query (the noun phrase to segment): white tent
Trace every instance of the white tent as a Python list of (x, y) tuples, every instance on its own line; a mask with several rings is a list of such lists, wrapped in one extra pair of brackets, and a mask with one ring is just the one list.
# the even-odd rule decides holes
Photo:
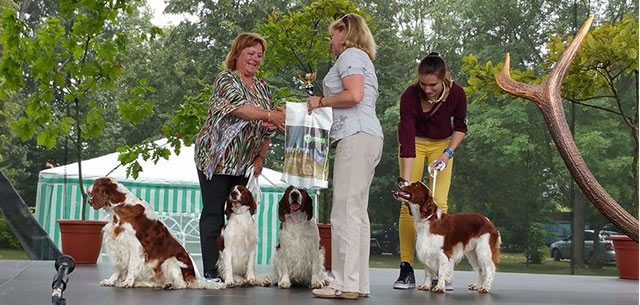
[[(193, 158), (194, 147), (182, 147), (180, 155), (172, 154), (168, 160), (161, 159), (155, 164), (151, 161), (139, 161), (143, 169), (138, 178), (126, 177), (126, 169), (118, 164), (118, 152), (91, 159), (82, 161), (83, 183), (87, 189), (96, 178), (103, 177), (108, 174), (127, 187), (137, 196), (150, 203), (160, 217), (193, 255), (199, 255), (199, 216), (202, 206), (198, 177)], [(36, 218), (59, 248), (61, 244), (57, 219), (81, 219), (81, 196), (78, 184), (78, 168), (77, 163), (67, 165), (40, 171), (36, 203)], [(258, 264), (268, 264), (276, 245), (279, 225), (277, 204), (287, 185), (279, 180), (283, 174), (265, 167), (259, 179), (262, 192), (255, 218), (258, 226), (259, 241), (257, 257)], [(89, 219), (103, 219), (105, 216), (103, 211), (95, 211), (87, 206), (85, 216)], [(166, 140), (158, 140), (158, 144), (166, 143)], [(316, 193), (310, 190), (311, 195), (315, 197)]]
[[(116, 168), (109, 176), (120, 182), (129, 181), (139, 183), (170, 184), (177, 185), (198, 185), (198, 177), (194, 161), (194, 145), (187, 147), (182, 147), (179, 155), (175, 155), (171, 149), (172, 154), (168, 160), (160, 158), (155, 165), (152, 160), (144, 161), (140, 157), (139, 162), (143, 169), (136, 180), (131, 177), (126, 177), (126, 170), (123, 166), (119, 166), (118, 156), (117, 152), (91, 159), (82, 161), (83, 179), (95, 180), (97, 178), (106, 176), (111, 171)], [(78, 163), (74, 163), (67, 165), (44, 170), (40, 172), (40, 179), (59, 177), (66, 175), (72, 179), (77, 179), (78, 175)], [(258, 183), (264, 188), (287, 188), (286, 184), (280, 180), (282, 173), (266, 168), (264, 168)], [(155, 142), (160, 145), (166, 144), (166, 139), (162, 139)]]

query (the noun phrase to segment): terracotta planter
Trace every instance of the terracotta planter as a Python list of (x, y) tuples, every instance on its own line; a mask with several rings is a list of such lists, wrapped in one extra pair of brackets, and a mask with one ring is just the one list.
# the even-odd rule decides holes
[(60, 228), (62, 245), (62, 252), (73, 257), (76, 264), (95, 264), (100, 253), (102, 241), (102, 229), (107, 222), (106, 221), (84, 220), (64, 220), (57, 220)]
[(324, 260), (325, 269), (331, 270), (331, 233), (331, 224), (318, 224), (319, 233), (320, 237), (320, 245), (324, 248), (325, 254), (325, 262)]
[(638, 270), (639, 266), (638, 261), (639, 257), (638, 250), (638, 243), (627, 236), (623, 235), (615, 235), (610, 237), (613, 242), (616, 260), (616, 265), (619, 277), (619, 278), (624, 279), (638, 280), (639, 276)]

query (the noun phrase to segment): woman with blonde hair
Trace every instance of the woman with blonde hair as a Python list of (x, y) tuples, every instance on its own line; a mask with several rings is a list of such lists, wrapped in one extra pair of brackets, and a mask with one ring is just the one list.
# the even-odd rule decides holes
[(272, 100), (272, 95), (265, 81), (256, 76), (266, 50), (266, 41), (257, 33), (243, 33), (236, 36), (225, 62), (226, 69), (218, 73), (212, 87), (212, 94), (209, 101), (208, 118), (195, 140), (195, 161), (199, 178), (203, 205), (199, 225), (204, 275), (206, 279), (219, 280), (216, 264), (219, 254), (217, 247), (217, 239), (224, 224), (224, 203), (234, 185), (246, 185), (248, 180), (245, 175), (250, 166), (253, 166), (253, 175), (260, 175), (265, 162), (271, 137), (275, 128), (284, 130), (285, 118), (283, 109), (275, 109)]
[(362, 16), (351, 13), (333, 22), (330, 26), (332, 54), (338, 57), (335, 63), (328, 72), (323, 81), (324, 97), (309, 97), (307, 101), (309, 112), (320, 107), (332, 107), (333, 123), (330, 134), (331, 143), (336, 149), (333, 170), (333, 204), (331, 213), (332, 235), (332, 272), (335, 278), (328, 288), (312, 290), (313, 297), (355, 299), (369, 296), (369, 277), (370, 225), (367, 211), (370, 185), (377, 165), (380, 160), (383, 144), (383, 135), (381, 126), (376, 116), (375, 104), (378, 97), (378, 84), (374, 66), (372, 62), (375, 58), (376, 46), (372, 35)]

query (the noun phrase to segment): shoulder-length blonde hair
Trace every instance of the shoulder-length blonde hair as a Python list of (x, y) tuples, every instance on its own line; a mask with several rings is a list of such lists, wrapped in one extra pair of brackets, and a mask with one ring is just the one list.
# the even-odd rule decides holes
[(226, 69), (235, 70), (236, 68), (236, 61), (240, 54), (245, 48), (253, 46), (257, 44), (261, 45), (263, 49), (263, 55), (266, 51), (266, 42), (263, 37), (259, 34), (255, 33), (246, 32), (238, 35), (234, 40), (231, 48), (226, 56), (225, 63)]
[(339, 30), (341, 31), (346, 30), (346, 34), (344, 35), (342, 43), (345, 49), (351, 47), (355, 47), (360, 49), (367, 53), (372, 62), (375, 58), (376, 52), (376, 44), (370, 30), (362, 16), (354, 13), (350, 13), (335, 21), (329, 26), (329, 32), (331, 33), (335, 30)]

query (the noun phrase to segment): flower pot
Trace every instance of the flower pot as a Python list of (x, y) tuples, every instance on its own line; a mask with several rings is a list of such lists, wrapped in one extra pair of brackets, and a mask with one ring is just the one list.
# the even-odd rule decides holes
[(318, 224), (319, 233), (320, 237), (320, 244), (324, 249), (325, 253), (325, 257), (324, 264), (326, 270), (331, 270), (331, 224)]
[(62, 252), (73, 257), (76, 264), (95, 264), (100, 253), (102, 241), (102, 228), (106, 225), (107, 221), (83, 220), (64, 220), (57, 220), (60, 228), (62, 245)]
[(639, 266), (638, 261), (639, 258), (638, 253), (638, 243), (627, 236), (623, 235), (614, 235), (610, 237), (613, 242), (616, 260), (616, 265), (619, 277), (619, 278), (624, 279), (638, 280), (639, 276), (638, 270)]

